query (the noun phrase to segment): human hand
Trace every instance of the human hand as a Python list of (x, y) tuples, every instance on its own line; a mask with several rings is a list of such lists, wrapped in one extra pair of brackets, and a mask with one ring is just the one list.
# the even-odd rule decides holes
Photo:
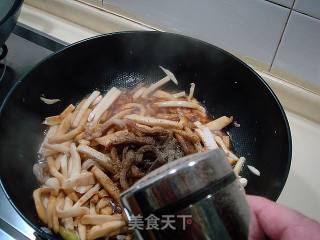
[(260, 197), (252, 196), (248, 196), (247, 199), (249, 203), (251, 210), (251, 220), (249, 232), (249, 240), (258, 240), (267, 238), (274, 240), (299, 240), (303, 239), (310, 240), (320, 240), (320, 224), (317, 222), (293, 210), (280, 205), (264, 198)]

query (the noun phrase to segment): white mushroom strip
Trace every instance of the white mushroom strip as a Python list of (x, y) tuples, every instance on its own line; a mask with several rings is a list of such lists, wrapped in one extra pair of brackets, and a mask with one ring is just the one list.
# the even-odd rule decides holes
[(55, 165), (57, 170), (59, 171), (61, 166), (59, 157), (55, 159)]
[(86, 99), (82, 99), (76, 106), (73, 112), (72, 116), (71, 123), (73, 122), (76, 116), (80, 110)]
[(231, 143), (230, 136), (226, 135), (227, 136), (222, 136), (222, 139), (227, 149), (230, 149), (231, 147)]
[(243, 167), (246, 160), (244, 157), (240, 157), (235, 166), (234, 169), (233, 169), (236, 175), (239, 176), (240, 172)]
[[(126, 126), (128, 122), (128, 120), (120, 119), (116, 119), (121, 116), (117, 115), (119, 116), (114, 116), (106, 121), (102, 124), (97, 127), (93, 132), (89, 133), (88, 134), (87, 139), (94, 139), (100, 137), (104, 134), (105, 131), (107, 131), (107, 135), (110, 134), (110, 131), (114, 131), (116, 127), (116, 129), (121, 129), (126, 128)], [(125, 111), (119, 112), (122, 113), (128, 110), (123, 110)], [(129, 109), (130, 113), (132, 110), (133, 109)], [(127, 115), (126, 113), (125, 115)]]
[(111, 221), (103, 224), (94, 226), (88, 231), (87, 238), (89, 240), (95, 239), (101, 237), (106, 236), (111, 233), (117, 230), (126, 225), (127, 224), (123, 221)]
[[(68, 229), (73, 230), (74, 228), (73, 218), (71, 217), (67, 218), (62, 219), (62, 222), (65, 228)], [(65, 197), (64, 206), (63, 210), (71, 209), (73, 205), (73, 202), (69, 197)]]
[(238, 161), (239, 159), (235, 154), (230, 151), (229, 150), (228, 155), (229, 157), (235, 161)]
[(129, 119), (135, 121), (135, 122), (149, 126), (160, 126), (165, 127), (182, 129), (184, 127), (179, 122), (163, 119), (156, 118), (143, 116), (134, 114), (132, 114), (127, 116), (124, 118)]
[(69, 145), (68, 147), (69, 143), (65, 144), (51, 144), (45, 143), (43, 146), (44, 148), (52, 150), (59, 153), (68, 153), (70, 150)]
[(249, 181), (245, 178), (240, 178), (239, 181), (242, 187), (246, 187), (248, 182)]
[(212, 131), (221, 130), (227, 126), (231, 123), (232, 123), (233, 119), (233, 117), (227, 118), (229, 117), (223, 116), (210, 122), (205, 125)]
[(90, 206), (89, 211), (90, 215), (97, 215), (95, 208), (95, 203), (93, 203), (90, 199)]
[(218, 146), (214, 139), (214, 137), (212, 133), (208, 128), (204, 127), (205, 128), (196, 128), (195, 131), (197, 132), (203, 143), (206, 147), (209, 150), (213, 150), (218, 148)]
[(59, 136), (55, 136), (48, 139), (48, 142), (51, 143), (62, 143), (73, 139), (74, 138), (83, 131), (84, 126), (87, 120), (88, 114), (89, 116), (90, 111), (88, 108), (87, 110), (83, 116), (78, 127), (74, 129), (73, 129), (67, 133), (64, 134)]
[(105, 207), (100, 210), (100, 214), (105, 215), (111, 215), (113, 212), (113, 210), (111, 206), (107, 206)]
[(55, 135), (58, 128), (58, 126), (56, 125), (52, 126), (51, 126), (48, 131), (46, 135), (46, 137), (45, 137), (43, 142), (47, 142), (49, 137), (53, 137)]
[(122, 220), (123, 218), (121, 214), (116, 214), (112, 215), (86, 215), (82, 216), (80, 222), (82, 223), (80, 224), (91, 225), (97, 225), (112, 221)]
[(77, 193), (84, 194), (85, 193), (92, 188), (93, 185), (90, 185), (86, 186), (78, 186), (73, 188)]
[(172, 81), (177, 85), (178, 85), (178, 82), (174, 74), (169, 70), (161, 66), (159, 66), (161, 70), (162, 69), (164, 71), (167, 76), (169, 76)]
[(173, 96), (173, 97), (177, 99), (178, 98), (185, 97), (186, 96), (186, 92), (184, 91), (179, 92), (171, 95)]
[(146, 89), (146, 87), (142, 87), (136, 91), (133, 95), (133, 99), (135, 100), (141, 97), (143, 93)]
[(231, 158), (232, 160), (237, 161), (239, 160), (239, 158), (227, 148), (224, 142), (219, 136), (215, 136), (214, 138), (217, 143), (224, 151), (227, 155), (227, 156)]
[(88, 191), (83, 195), (82, 196), (74, 205), (73, 208), (79, 207), (83, 205), (86, 202), (95, 194), (99, 191), (100, 188), (100, 184), (98, 183), (94, 186)]
[(58, 194), (60, 186), (59, 180), (57, 178), (53, 177), (50, 178), (49, 177), (45, 183), (45, 186), (50, 188), (54, 190), (56, 194)]
[(254, 175), (259, 176), (260, 176), (260, 171), (256, 168), (250, 165), (247, 165), (248, 168)]
[(153, 95), (154, 97), (161, 98), (169, 100), (175, 100), (175, 97), (173, 96), (169, 93), (165, 91), (161, 90), (158, 90), (154, 92)]
[(126, 109), (122, 111), (117, 113), (110, 118), (107, 122), (110, 121), (114, 120), (118, 120), (126, 116), (127, 115), (128, 115), (133, 111), (132, 107), (131, 109)]
[(196, 109), (202, 112), (206, 112), (205, 108), (196, 103), (189, 101), (180, 101), (176, 100), (174, 101), (167, 101), (155, 103), (156, 106), (159, 107), (168, 107), (173, 108), (171, 107), (183, 108), (187, 108)]
[(70, 112), (62, 121), (58, 127), (57, 131), (56, 132), (55, 136), (59, 136), (64, 134), (69, 130), (71, 126), (71, 121), (72, 115)]
[(48, 203), (47, 211), (48, 227), (51, 229), (53, 229), (53, 222), (54, 218), (53, 217), (56, 206), (56, 197), (52, 195), (50, 195)]
[(90, 145), (90, 141), (82, 139), (81, 138), (78, 142), (80, 143), (78, 144), (87, 145), (87, 146)]
[(74, 202), (77, 202), (79, 199), (78, 195), (73, 191), (71, 192), (66, 196), (69, 198)]
[(93, 109), (88, 118), (88, 121), (92, 122), (90, 124), (91, 128), (92, 127), (96, 126), (104, 112), (108, 110), (108, 109), (113, 103), (113, 102), (117, 100), (121, 93), (121, 91), (114, 87), (113, 88), (109, 90), (109, 91), (103, 98), (95, 108)]
[(47, 160), (50, 174), (59, 180), (61, 184), (63, 183), (65, 179), (63, 175), (57, 170), (55, 165), (55, 161), (52, 157), (48, 157)]
[[(52, 216), (53, 220), (52, 225), (53, 223), (53, 229), (55, 233), (58, 233), (59, 231), (59, 222), (56, 208), (60, 207), (64, 205), (64, 194), (61, 192), (56, 199), (55, 203), (52, 210), (53, 211)], [(48, 206), (48, 210), (49, 212), (49, 208)]]
[(171, 80), (177, 85), (178, 85), (178, 82), (173, 73), (166, 69), (160, 66), (160, 68), (168, 75), (157, 82), (153, 84), (152, 84), (143, 92), (142, 97), (144, 98), (146, 97), (157, 90), (158, 89), (167, 83)]
[(58, 154), (60, 152), (57, 152), (53, 150), (47, 149), (43, 149), (42, 153), (41, 153), (44, 158)]
[(92, 107), (93, 107), (97, 105), (97, 103), (98, 105), (100, 101), (101, 101), (103, 97), (100, 95), (92, 102), (93, 103), (89, 106)]
[(105, 207), (109, 204), (110, 204), (110, 200), (108, 198), (104, 197), (100, 199), (96, 205), (95, 210), (98, 214), (99, 213), (101, 209)]
[(40, 100), (49, 105), (54, 104), (62, 100), (58, 99), (49, 99), (44, 97), (40, 97)]
[(189, 101), (193, 99), (194, 92), (195, 88), (195, 84), (193, 83), (191, 83), (189, 95), (188, 94), (188, 99)]
[[(129, 103), (124, 105), (120, 108), (123, 109), (139, 109), (140, 114), (143, 115), (145, 114), (146, 110), (144, 106), (142, 105), (144, 104), (136, 103)], [(111, 118), (116, 118), (115, 116), (120, 113), (122, 112), (120, 112), (118, 113)]]
[(60, 155), (58, 159), (60, 162), (60, 166), (62, 175), (66, 178), (68, 177), (68, 158), (66, 154), (62, 154), (64, 155)]
[(88, 146), (84, 145), (79, 145), (78, 147), (78, 151), (85, 154), (89, 157), (95, 160), (100, 165), (109, 171), (111, 171), (113, 172), (112, 162), (110, 158), (107, 155), (100, 152)]
[(59, 115), (47, 117), (43, 123), (44, 124), (51, 126), (54, 125), (60, 124), (63, 119), (70, 113), (75, 109), (74, 105), (71, 104)]
[(78, 126), (83, 115), (93, 102), (100, 94), (100, 92), (98, 91), (93, 91), (90, 96), (85, 100), (76, 116), (73, 122), (72, 123), (72, 127), (74, 127), (74, 128)]
[(46, 208), (44, 207), (42, 199), (42, 195), (45, 194), (49, 194), (54, 193), (54, 190), (49, 188), (39, 188), (33, 191), (33, 197), (35, 204), (36, 209), (38, 216), (42, 222), (46, 224), (48, 223), (47, 214)]
[(94, 160), (92, 159), (89, 159), (85, 160), (82, 164), (82, 165), (81, 169), (84, 170), (88, 171), (91, 167), (96, 166), (100, 168), (103, 168)]
[(72, 158), (70, 157), (68, 158), (67, 167), (67, 174), (68, 178), (70, 178), (72, 173)]
[(65, 189), (70, 189), (77, 186), (86, 186), (95, 184), (96, 181), (95, 180), (94, 175), (90, 172), (85, 172), (69, 178), (65, 180), (62, 186)]
[(120, 191), (118, 188), (108, 176), (102, 171), (98, 168), (94, 166), (91, 171), (95, 176), (97, 180), (110, 195), (111, 196), (118, 202), (120, 201)]
[(226, 146), (224, 142), (219, 136), (215, 136), (214, 138), (218, 145), (223, 149), (226, 154), (229, 154), (230, 151), (229, 150)]
[(71, 143), (70, 148), (70, 153), (72, 160), (72, 166), (71, 177), (75, 176), (79, 174), (80, 174), (81, 170), (81, 159), (79, 153), (78, 153), (76, 145), (73, 143)]
[(49, 138), (49, 143), (62, 143), (70, 140), (77, 136), (79, 134), (80, 134), (83, 128), (83, 126), (80, 126), (70, 131), (69, 132), (62, 135), (56, 136)]
[(52, 116), (45, 118), (45, 119), (42, 123), (49, 126), (52, 126), (60, 124), (61, 120), (60, 116), (58, 115), (54, 116)]
[(59, 115), (61, 119), (63, 119), (68, 115), (70, 114), (68, 113), (72, 113), (75, 109), (75, 106), (72, 104), (69, 105), (62, 111), (60, 115)]
[(63, 210), (57, 209), (57, 213), (59, 218), (65, 218), (81, 216), (87, 214), (89, 214), (89, 209), (86, 207), (73, 207), (66, 210)]
[(82, 223), (78, 223), (78, 232), (80, 240), (86, 240), (86, 226), (81, 224)]

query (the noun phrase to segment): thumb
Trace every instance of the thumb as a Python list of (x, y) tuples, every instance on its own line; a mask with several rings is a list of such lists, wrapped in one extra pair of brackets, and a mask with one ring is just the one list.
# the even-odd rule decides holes
[(320, 224), (314, 220), (310, 219), (295, 211), (282, 206), (275, 203), (262, 197), (248, 196), (248, 201), (251, 208), (252, 214), (252, 220), (250, 226), (249, 239), (263, 239), (264, 235), (265, 235), (272, 239), (279, 239), (283, 240), (290, 239), (309, 239), (307, 240), (319, 239), (320, 233)]

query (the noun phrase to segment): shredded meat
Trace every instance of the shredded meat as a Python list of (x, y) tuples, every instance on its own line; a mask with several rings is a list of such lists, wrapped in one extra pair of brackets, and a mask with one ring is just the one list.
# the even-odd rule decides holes
[(189, 148), (188, 147), (187, 143), (186, 142), (182, 136), (176, 133), (175, 136), (177, 139), (184, 152), (186, 155), (191, 153)]
[(109, 135), (95, 139), (97, 143), (106, 147), (107, 148), (114, 145), (133, 144), (141, 145), (145, 145), (149, 144), (151, 145), (155, 144), (155, 140), (153, 138), (149, 137), (144, 137), (136, 136), (132, 133), (126, 130), (122, 131), (119, 131)]
[(135, 124), (134, 123), (133, 127), (136, 131), (140, 132), (144, 135), (155, 136), (165, 136), (169, 135), (169, 131), (161, 127), (150, 127), (145, 125)]
[(159, 146), (159, 150), (161, 153), (162, 157), (166, 162), (170, 162), (176, 159), (183, 157), (184, 155), (183, 151), (178, 141), (172, 135), (165, 140), (163, 144)]
[(136, 165), (132, 165), (131, 170), (131, 175), (129, 176), (136, 178), (141, 178), (145, 175)]
[(122, 167), (120, 173), (120, 184), (122, 188), (123, 189), (125, 190), (129, 188), (129, 185), (127, 179), (127, 174), (129, 170), (134, 162), (136, 158), (133, 150), (128, 150), (125, 155), (125, 157), (122, 161)]
[(121, 162), (118, 155), (117, 151), (118, 150), (114, 147), (111, 148), (110, 156), (112, 160), (113, 164), (113, 166), (116, 172), (119, 172), (121, 168)]

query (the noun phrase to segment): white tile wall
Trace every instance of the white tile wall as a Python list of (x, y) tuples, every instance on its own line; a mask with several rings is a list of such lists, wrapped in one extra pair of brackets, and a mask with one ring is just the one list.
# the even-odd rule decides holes
[(320, 0), (296, 0), (295, 4), (294, 5), (294, 9), (301, 12), (309, 15), (320, 19)]
[(318, 89), (320, 89), (320, 20), (298, 13), (293, 11), (289, 19), (283, 38), (281, 42), (273, 65), (271, 71), (276, 73), (280, 71), (285, 71), (304, 81), (308, 84), (314, 85)]
[(168, 30), (178, 32), (204, 40), (243, 56), (252, 58), (270, 66), (287, 19), (290, 10), (267, 1), (257, 0), (204, 0), (200, 1), (188, 0), (170, 1), (172, 0), (137, 0), (133, 1), (123, 0), (105, 0), (106, 3), (124, 10), (139, 17), (147, 23)]
[(268, 1), (273, 2), (290, 8), (293, 6), (294, 0), (270, 0)]

